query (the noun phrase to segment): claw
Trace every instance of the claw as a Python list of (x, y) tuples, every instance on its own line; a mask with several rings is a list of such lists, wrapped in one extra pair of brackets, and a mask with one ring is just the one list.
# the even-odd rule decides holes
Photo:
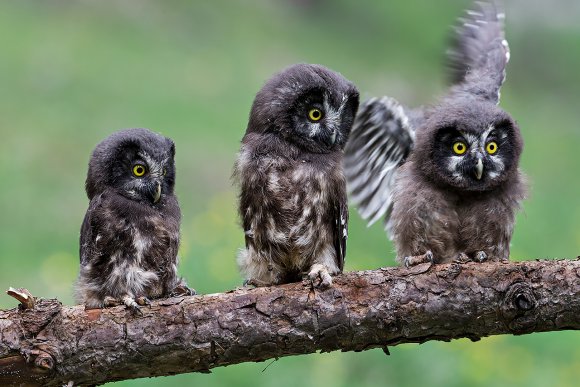
[(481, 263), (486, 261), (487, 259), (487, 254), (483, 251), (477, 251), (475, 255), (475, 260)]
[(128, 308), (131, 312), (133, 316), (139, 317), (143, 317), (143, 313), (139, 305), (135, 304), (135, 305), (128, 306)]
[(460, 264), (464, 263), (471, 262), (471, 260), (468, 255), (464, 253), (460, 253), (454, 261), (456, 263), (460, 263)]
[(122, 298), (122, 301), (126, 306), (132, 313), (134, 315), (139, 317), (143, 316), (143, 313), (140, 308), (139, 305), (134, 298), (127, 295)]
[(413, 256), (405, 256), (403, 259), (403, 263), (407, 269), (408, 268), (422, 263), (434, 263), (434, 256), (431, 250), (428, 250), (425, 254)]
[[(324, 265), (320, 264), (314, 264), (311, 268), (310, 273), (309, 271), (308, 276), (313, 286), (318, 288), (323, 289), (329, 288), (332, 284), (332, 278), (328, 270)], [(317, 279), (320, 281), (316, 284)]]
[(148, 298), (144, 296), (140, 296), (135, 298), (136, 303), (141, 306), (151, 306), (151, 302)]
[(245, 287), (250, 286), (259, 287), (263, 287), (272, 285), (272, 284), (267, 282), (252, 278), (248, 278), (250, 279), (246, 279), (243, 284)]
[(186, 285), (184, 284), (180, 284), (174, 288), (170, 294), (171, 297), (186, 296), (192, 296), (197, 294), (195, 290), (190, 288)]
[(105, 296), (105, 297), (103, 300), (103, 307), (105, 308), (118, 306), (123, 304), (123, 302), (122, 301), (111, 296)]

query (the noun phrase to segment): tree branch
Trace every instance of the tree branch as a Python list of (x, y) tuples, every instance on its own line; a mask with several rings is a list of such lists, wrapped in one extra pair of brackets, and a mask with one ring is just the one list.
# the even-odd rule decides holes
[(59, 386), (72, 382), (76, 385), (94, 385), (110, 381), (191, 372), (208, 372), (213, 367), (323, 351), (357, 351), (381, 347), (388, 353), (387, 347), (403, 343), (453, 339), (465, 337), (475, 340), (485, 336), (503, 334), (519, 334), (580, 328), (580, 260), (532, 261), (508, 263), (421, 265), (411, 268), (387, 268), (371, 271), (348, 273), (335, 278), (333, 287), (324, 291), (313, 289), (307, 282), (255, 289), (239, 289), (225, 293), (160, 300), (145, 309), (142, 317), (136, 317), (122, 307), (85, 311), (83, 306), (65, 307), (56, 300), (41, 300), (31, 309), (19, 308), (0, 312), (0, 385), (40, 385)]

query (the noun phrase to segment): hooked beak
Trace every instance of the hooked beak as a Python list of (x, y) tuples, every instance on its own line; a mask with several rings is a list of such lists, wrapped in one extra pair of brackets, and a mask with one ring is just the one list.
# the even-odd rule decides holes
[(335, 144), (337, 135), (337, 131), (335, 130), (333, 130), (331, 135), (330, 138), (330, 144), (333, 145)]
[(483, 163), (481, 158), (478, 158), (476, 166), (476, 177), (479, 181), (481, 179), (483, 172)]
[(160, 182), (156, 182), (156, 188), (153, 194), (153, 202), (156, 203), (160, 200), (161, 194), (161, 184)]

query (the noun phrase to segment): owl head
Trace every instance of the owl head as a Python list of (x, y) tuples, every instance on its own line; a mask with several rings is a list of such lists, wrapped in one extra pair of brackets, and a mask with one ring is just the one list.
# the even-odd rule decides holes
[(339, 74), (319, 65), (303, 64), (296, 64), (273, 76), (257, 94), (251, 110), (247, 133), (273, 133), (303, 149), (315, 153), (327, 153), (343, 149), (348, 137), (359, 103), (359, 94), (355, 86)]
[(111, 135), (98, 144), (91, 155), (86, 183), (86, 191), (89, 199), (105, 191), (111, 189), (123, 196), (133, 200), (154, 205), (163, 202), (163, 197), (173, 194), (175, 179), (175, 170), (174, 163), (175, 147), (172, 140), (142, 128), (122, 130)]
[(460, 98), (452, 98), (436, 108), (417, 133), (414, 155), (422, 172), (436, 182), (449, 187), (470, 191), (483, 191), (490, 190), (500, 185), (517, 172), (518, 162), (523, 146), (523, 141), (518, 126), (511, 116), (493, 103), (480, 99), (464, 96)]

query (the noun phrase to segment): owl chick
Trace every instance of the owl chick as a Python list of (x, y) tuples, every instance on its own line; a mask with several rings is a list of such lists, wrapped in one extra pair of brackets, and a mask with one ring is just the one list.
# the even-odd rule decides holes
[(97, 145), (90, 160), (86, 184), (86, 190), (90, 203), (81, 228), (80, 239), (80, 272), (76, 286), (76, 300), (90, 309), (124, 304), (136, 312), (151, 299), (166, 296), (172, 293), (183, 295), (192, 293), (183, 280), (177, 277), (177, 253), (179, 244), (180, 210), (174, 191), (175, 174), (174, 159), (175, 149), (173, 141), (146, 129), (127, 129), (113, 134)]
[(331, 276), (341, 272), (344, 264), (347, 234), (348, 212), (345, 181), (342, 167), (343, 147), (347, 140), (359, 103), (358, 92), (354, 85), (337, 73), (318, 65), (296, 64), (273, 76), (256, 95), (239, 155), (234, 167), (234, 175), (240, 187), (239, 210), (245, 235), (246, 248), (239, 253), (238, 264), (247, 284), (262, 286), (299, 281), (306, 272), (314, 285), (324, 288), (332, 284)]
[(477, 3), (476, 10), (469, 12), (456, 29), (452, 48), (449, 52), (450, 68), (454, 84), (447, 95), (435, 106), (410, 110), (388, 97), (370, 99), (362, 107), (355, 121), (350, 139), (345, 150), (345, 169), (349, 191), (362, 216), (371, 223), (384, 216), (386, 229), (395, 244), (398, 260), (408, 266), (428, 261), (439, 263), (457, 260), (508, 260), (515, 215), (526, 194), (525, 178), (517, 167), (523, 146), (519, 128), (513, 118), (499, 107), (499, 90), (505, 79), (505, 68), (510, 56), (503, 30), (503, 15), (493, 3)]

